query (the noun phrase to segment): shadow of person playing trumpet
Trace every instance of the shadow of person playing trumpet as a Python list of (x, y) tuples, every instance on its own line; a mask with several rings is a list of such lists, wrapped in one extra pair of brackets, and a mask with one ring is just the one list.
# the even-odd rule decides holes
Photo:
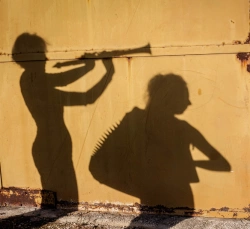
[[(196, 167), (202, 168), (213, 171), (219, 171), (230, 172), (230, 165), (227, 161), (204, 137), (198, 130), (185, 121), (177, 118), (176, 115), (182, 114), (191, 103), (189, 99), (189, 94), (186, 82), (180, 76), (172, 74), (166, 75), (157, 75), (151, 79), (148, 85), (148, 101), (145, 110), (135, 107), (131, 112), (127, 113), (118, 126), (112, 127), (97, 145), (90, 162), (89, 169), (95, 179), (101, 183), (130, 195), (140, 198), (142, 213), (149, 206), (163, 206), (170, 209), (183, 208), (192, 212), (194, 208), (194, 201), (190, 183), (198, 183), (199, 179), (196, 171)], [(194, 161), (190, 150), (191, 146), (196, 148), (204, 154), (209, 159)], [(131, 223), (131, 227), (143, 216), (143, 214)]]
[[(81, 65), (65, 72), (55, 73), (47, 73), (45, 70), (46, 61), (21, 61), (19, 53), (26, 53), (30, 51), (35, 52), (39, 52), (43, 59), (46, 60), (46, 43), (44, 39), (34, 34), (24, 33), (17, 37), (12, 50), (13, 55), (13, 59), (20, 67), (24, 69), (20, 79), (20, 86), (22, 95), (26, 105), (36, 124), (37, 129), (35, 138), (32, 148), (32, 154), (35, 165), (40, 175), (42, 189), (56, 192), (58, 200), (69, 201), (76, 203), (78, 202), (78, 190), (76, 177), (72, 159), (72, 142), (70, 134), (65, 124), (63, 116), (65, 106), (85, 106), (93, 103), (100, 97), (111, 81), (114, 71), (114, 67), (111, 59), (102, 60), (106, 70), (106, 72), (99, 82), (86, 92), (68, 92), (57, 89), (58, 86), (65, 86), (77, 80), (92, 70), (95, 65), (95, 60), (91, 59), (80, 61), (73, 61), (73, 64)], [(42, 199), (42, 206), (46, 204), (46, 200)], [(27, 129), (27, 135), (29, 135), (29, 129)]]

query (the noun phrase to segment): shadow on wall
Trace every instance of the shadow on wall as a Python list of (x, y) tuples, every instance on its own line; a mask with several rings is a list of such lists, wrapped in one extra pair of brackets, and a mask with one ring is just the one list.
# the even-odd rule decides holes
[[(63, 110), (64, 106), (74, 106), (85, 105), (94, 103), (103, 92), (111, 80), (114, 73), (114, 68), (111, 60), (102, 60), (107, 72), (96, 85), (87, 92), (67, 92), (54, 88), (60, 86), (65, 86), (77, 80), (93, 69), (95, 65), (94, 59), (90, 59), (83, 61), (72, 61), (62, 66), (79, 64), (81, 66), (71, 70), (54, 74), (47, 73), (45, 70), (46, 61), (22, 61), (18, 54), (22, 53), (37, 52), (44, 56), (44, 60), (46, 60), (46, 43), (40, 36), (24, 33), (17, 38), (14, 44), (12, 52), (14, 61), (24, 69), (20, 79), (20, 85), (23, 98), (27, 107), (36, 123), (37, 129), (36, 137), (33, 143), (32, 150), (33, 159), (40, 176), (43, 190), (56, 191), (58, 200), (65, 200), (74, 202), (78, 202), (78, 193), (77, 182), (72, 160), (72, 144), (71, 137), (64, 122), (63, 115)], [(46, 204), (45, 199), (41, 203)], [(56, 64), (55, 67), (61, 66)]]
[[(113, 127), (103, 137), (97, 145), (90, 162), (89, 169), (96, 180), (108, 186), (133, 196), (140, 198), (142, 205), (152, 206), (159, 205), (163, 205), (169, 208), (177, 208), (182, 207), (192, 210), (194, 207), (193, 195), (191, 190), (190, 183), (197, 183), (199, 180), (195, 167), (199, 167), (214, 171), (230, 171), (230, 165), (226, 160), (203, 136), (199, 131), (186, 122), (175, 117), (175, 115), (182, 114), (191, 103), (189, 99), (189, 92), (185, 81), (180, 76), (172, 74), (166, 75), (157, 75), (151, 79), (148, 85), (148, 92), (149, 98), (145, 111), (135, 107), (130, 113), (127, 113), (119, 125)], [(207, 156), (209, 160), (194, 161), (191, 155), (190, 146), (196, 147)]]

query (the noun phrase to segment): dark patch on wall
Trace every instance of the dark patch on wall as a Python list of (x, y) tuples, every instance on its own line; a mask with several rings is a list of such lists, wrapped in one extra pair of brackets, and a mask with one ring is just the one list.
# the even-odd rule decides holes
[(243, 208), (245, 212), (250, 212), (250, 205), (248, 205), (248, 207)]
[[(56, 193), (51, 191), (46, 190), (30, 189), (24, 189), (13, 187), (9, 187), (11, 188), (4, 188), (0, 189), (0, 206), (25, 206), (46, 207), (52, 207), (52, 208), (56, 207)], [(36, 200), (40, 200), (40, 202), (38, 201)]]
[(228, 212), (227, 211), (230, 209), (227, 207), (223, 207), (218, 210), (224, 211)]
[[(247, 71), (250, 72), (250, 64), (249, 66), (248, 61), (250, 56), (250, 52), (241, 52), (236, 55), (237, 59), (239, 59), (241, 61), (242, 67), (246, 67), (245, 66), (247, 67)], [(243, 44), (250, 44), (250, 33), (249, 33), (247, 38)], [(241, 44), (240, 42), (239, 44)]]

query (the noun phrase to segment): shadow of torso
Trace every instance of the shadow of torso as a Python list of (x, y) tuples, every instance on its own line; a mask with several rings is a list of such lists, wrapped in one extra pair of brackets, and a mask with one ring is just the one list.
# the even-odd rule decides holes
[(141, 199), (141, 203), (149, 205), (155, 205), (159, 204), (174, 207), (186, 207), (193, 208), (193, 198), (190, 186), (190, 183), (200, 182), (199, 181), (191, 154), (190, 147), (192, 143), (190, 137), (195, 129), (186, 122), (178, 119), (173, 116), (168, 116), (163, 113), (155, 113), (151, 116), (149, 113), (145, 122), (146, 131), (145, 129), (146, 136), (144, 154), (146, 159), (145, 163), (144, 174), (145, 179), (142, 186), (140, 188), (141, 192), (139, 195)]
[(63, 106), (64, 102), (62, 100), (61, 91), (58, 90), (51, 85), (49, 79), (50, 75), (42, 71), (38, 71), (34, 72), (27, 70), (22, 74), (20, 82), (21, 91), (26, 104), (32, 116), (36, 123), (37, 129), (36, 137), (33, 143), (32, 152), (33, 158), (40, 175), (43, 189), (56, 191), (60, 190), (60, 193), (63, 193), (63, 198), (67, 198), (75, 200), (78, 200), (77, 187), (76, 179), (72, 159), (72, 145), (71, 138), (63, 119)]
[(112, 132), (103, 143), (96, 151), (91, 160), (90, 169), (95, 178), (102, 183), (126, 193), (140, 198), (142, 204), (151, 205), (162, 205), (174, 207), (178, 207), (183, 206), (193, 208), (193, 197), (189, 183), (199, 182), (198, 178), (190, 151), (191, 140), (189, 137), (194, 129), (186, 122), (173, 117), (169, 119), (163, 119), (159, 116), (153, 118), (144, 110), (135, 107), (130, 113), (127, 113), (117, 128), (112, 131)]

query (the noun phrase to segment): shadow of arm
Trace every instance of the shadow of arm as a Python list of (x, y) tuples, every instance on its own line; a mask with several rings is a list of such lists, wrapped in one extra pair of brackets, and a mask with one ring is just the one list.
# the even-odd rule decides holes
[[(85, 63), (85, 65), (69, 70), (64, 72), (54, 74), (50, 74), (49, 79), (49, 80), (53, 87), (62, 86), (66, 86), (71, 83), (72, 83), (80, 78), (89, 72), (93, 69), (95, 65), (95, 61), (93, 60), (87, 60)], [(82, 62), (76, 61), (74, 63), (83, 64)]]
[(111, 82), (113, 74), (114, 74), (114, 68), (113, 63), (111, 59), (104, 59), (103, 62), (106, 69), (106, 73), (99, 82), (86, 92), (80, 93), (82, 92), (61, 92), (62, 94), (62, 99), (64, 103), (65, 106), (69, 106), (84, 105), (93, 104), (101, 95), (107, 87), (110, 82)]
[(195, 161), (195, 166), (209, 170), (218, 171), (230, 171), (231, 167), (228, 161), (211, 145), (203, 136), (199, 131), (192, 127), (192, 130), (190, 131), (191, 141), (192, 144), (209, 158), (209, 160), (201, 160)]

